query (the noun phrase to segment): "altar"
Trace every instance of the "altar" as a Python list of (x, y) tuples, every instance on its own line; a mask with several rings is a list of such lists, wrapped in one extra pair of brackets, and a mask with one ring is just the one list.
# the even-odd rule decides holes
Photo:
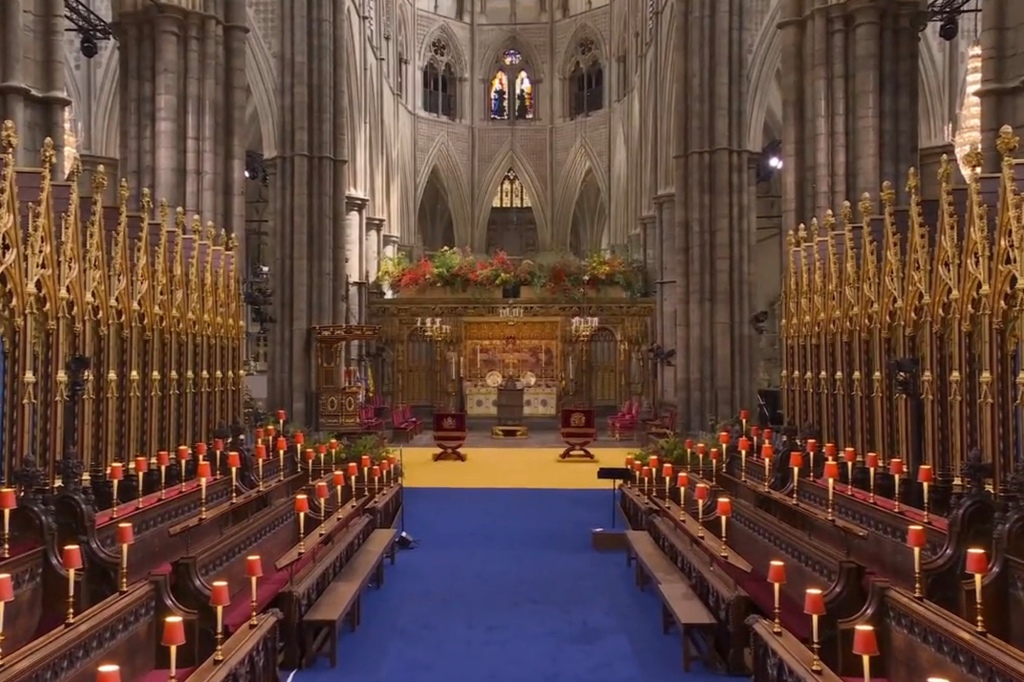
[[(466, 411), (469, 416), (490, 417), (497, 417), (498, 389), (472, 381), (465, 381), (464, 386), (466, 401)], [(524, 387), (523, 404), (523, 417), (540, 417), (553, 416), (557, 415), (558, 395), (558, 389), (552, 386)]]

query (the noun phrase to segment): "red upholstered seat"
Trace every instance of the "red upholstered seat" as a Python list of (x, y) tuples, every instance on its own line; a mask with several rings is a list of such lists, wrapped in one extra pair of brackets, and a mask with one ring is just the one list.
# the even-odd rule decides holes
[[(118, 515), (116, 519), (112, 517), (112, 509), (105, 510), (96, 514), (95, 525), (99, 527), (111, 522), (121, 523), (131, 519), (132, 514), (145, 509), (161, 501), (159, 490), (143, 497), (143, 506), (139, 509), (137, 501), (122, 502), (118, 509)], [(183, 492), (181, 485), (167, 486), (165, 490), (165, 500), (169, 500), (176, 496), (194, 489), (199, 485), (197, 480), (193, 479), (185, 484)]]
[(418, 435), (422, 430), (423, 422), (414, 416), (409, 405), (401, 405), (399, 408), (401, 412), (401, 417), (403, 422), (412, 424), (414, 433)]
[[(134, 682), (167, 682), (170, 673), (169, 669), (155, 669), (138, 679)], [(176, 678), (179, 682), (183, 682), (188, 679), (190, 675), (194, 672), (195, 668), (178, 668), (176, 671)]]
[[(929, 514), (928, 522), (924, 522), (924, 514), (922, 510), (907, 506), (901, 502), (899, 512), (895, 511), (894, 500), (876, 495), (874, 504), (887, 510), (901, 514), (909, 520), (919, 524), (931, 525), (943, 531), (948, 531), (948, 521), (943, 517), (933, 514)], [(855, 487), (850, 493), (848, 485), (838, 483), (834, 488), (837, 493), (849, 495), (870, 504), (870, 493)], [(820, 486), (827, 487), (827, 479), (822, 478), (816, 481)]]
[(375, 409), (371, 406), (364, 406), (360, 408), (360, 425), (364, 430), (382, 431), (384, 427), (384, 423), (383, 420), (375, 416)]
[[(261, 613), (269, 607), (289, 581), (293, 575), (300, 573), (313, 559), (315, 552), (307, 551), (300, 560), (282, 570), (267, 574), (260, 578), (257, 587), (257, 613)], [(238, 590), (233, 596), (231, 604), (224, 609), (224, 624), (227, 632), (233, 632), (246, 623), (251, 616), (250, 589), (247, 580), (243, 589)]]
[(639, 413), (641, 405), (638, 401), (629, 401), (625, 414), (621, 413), (608, 418), (609, 432), (617, 439), (624, 434), (635, 434), (639, 423)]
[[(769, 619), (773, 618), (774, 608), (774, 586), (768, 582), (765, 575), (754, 572), (746, 572), (725, 561), (716, 560), (718, 567), (730, 576), (750, 597), (756, 607)], [(780, 620), (783, 628), (802, 641), (810, 641), (812, 634), (810, 617), (803, 613), (802, 606), (782, 592), (780, 602)]]

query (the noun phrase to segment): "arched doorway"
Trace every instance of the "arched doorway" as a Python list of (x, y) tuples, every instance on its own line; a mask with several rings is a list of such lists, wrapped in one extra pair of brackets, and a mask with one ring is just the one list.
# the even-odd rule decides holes
[(596, 407), (615, 406), (619, 405), (619, 350), (617, 340), (613, 331), (606, 327), (599, 327), (591, 336), (588, 343), (589, 361), (591, 376), (591, 394), (592, 404)]
[(538, 250), (537, 228), (530, 197), (514, 169), (509, 168), (499, 184), (493, 200), (487, 230), (486, 249), (489, 254), (501, 249), (511, 256), (524, 257), (534, 257)]
[(417, 228), (424, 249), (429, 252), (439, 251), (443, 248), (457, 246), (455, 242), (454, 225), (446, 188), (436, 166), (430, 173), (422, 194), (417, 215)]

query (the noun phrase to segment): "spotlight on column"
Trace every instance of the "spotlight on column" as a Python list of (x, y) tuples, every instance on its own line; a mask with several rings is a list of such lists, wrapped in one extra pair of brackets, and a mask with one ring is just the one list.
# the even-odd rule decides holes
[(89, 34), (83, 34), (80, 41), (80, 52), (84, 58), (91, 59), (97, 56), (99, 49), (98, 44), (94, 37)]
[(116, 40), (110, 24), (102, 17), (80, 0), (64, 0), (64, 16), (71, 26), (65, 30), (80, 34), (80, 50), (83, 57), (90, 59), (98, 55), (100, 42)]
[(776, 139), (768, 143), (762, 150), (756, 171), (756, 179), (758, 183), (770, 182), (774, 175), (783, 168), (782, 145), (781, 140)]
[(952, 41), (956, 39), (958, 35), (958, 21), (956, 17), (948, 17), (941, 22), (939, 30), (939, 34), (941, 38), (947, 41)]

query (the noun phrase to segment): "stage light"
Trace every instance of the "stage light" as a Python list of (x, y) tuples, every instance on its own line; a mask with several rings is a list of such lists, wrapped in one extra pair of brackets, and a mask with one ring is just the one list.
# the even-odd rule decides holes
[(781, 157), (775, 156), (771, 156), (768, 160), (768, 164), (770, 168), (777, 170), (783, 168), (783, 161)]

